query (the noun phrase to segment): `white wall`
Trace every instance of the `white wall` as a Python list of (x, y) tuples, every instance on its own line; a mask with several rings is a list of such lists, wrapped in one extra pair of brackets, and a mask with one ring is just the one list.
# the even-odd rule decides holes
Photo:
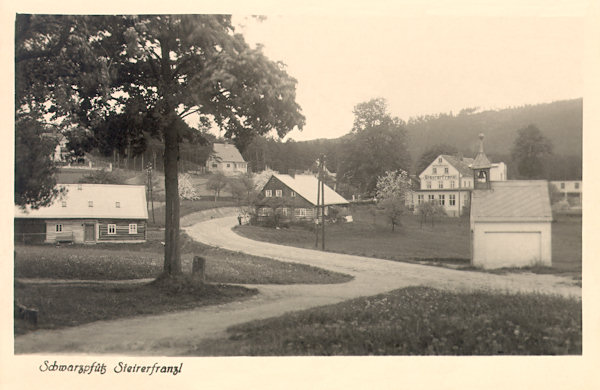
[(488, 269), (507, 267), (522, 267), (536, 265), (551, 266), (551, 222), (481, 222), (473, 224), (472, 241), (472, 264), (477, 267)]

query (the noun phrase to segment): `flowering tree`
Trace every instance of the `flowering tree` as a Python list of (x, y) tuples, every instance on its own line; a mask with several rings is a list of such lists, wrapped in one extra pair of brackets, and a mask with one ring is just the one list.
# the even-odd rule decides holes
[(198, 194), (192, 183), (189, 175), (184, 173), (185, 174), (179, 174), (178, 182), (178, 186), (179, 194), (181, 199), (194, 200), (198, 200), (199, 198)]
[(400, 170), (394, 171), (387, 171), (384, 175), (377, 177), (376, 192), (378, 207), (383, 210), (386, 216), (390, 222), (392, 227), (392, 231), (395, 231), (395, 226), (400, 224), (401, 217), (406, 211), (405, 201), (407, 196), (411, 189), (410, 179), (406, 171)]

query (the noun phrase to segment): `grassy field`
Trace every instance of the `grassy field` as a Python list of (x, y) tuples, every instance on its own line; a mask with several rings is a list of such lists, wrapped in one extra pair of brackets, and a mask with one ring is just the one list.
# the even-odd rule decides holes
[(39, 310), (39, 320), (36, 327), (23, 320), (15, 320), (15, 334), (22, 334), (39, 329), (52, 329), (85, 324), (90, 322), (183, 310), (203, 306), (219, 304), (242, 299), (256, 294), (258, 290), (237, 286), (218, 284), (208, 284), (180, 291), (175, 291), (149, 283), (141, 285), (41, 285), (17, 284), (15, 288), (15, 296), (21, 304)]
[[(233, 207), (237, 206), (237, 203), (229, 198), (223, 198), (215, 202), (214, 199), (193, 200), (180, 200), (180, 216), (184, 216), (196, 212), (214, 208), (225, 207)], [(165, 227), (165, 207), (163, 203), (162, 205), (154, 208), (154, 219), (153, 221), (151, 208), (149, 211), (148, 225), (151, 227)]]
[[(150, 284), (131, 284), (119, 286), (112, 284), (86, 284), (82, 285), (17, 283), (15, 287), (15, 297), (21, 305), (40, 310), (38, 328), (53, 328), (78, 325), (94, 321), (179, 310), (231, 301), (255, 294), (256, 290), (227, 285), (223, 283), (245, 283), (249, 284), (340, 283), (352, 280), (350, 276), (300, 264), (287, 263), (206, 246), (184, 236), (182, 240), (182, 257), (184, 272), (190, 273), (193, 256), (197, 255), (206, 258), (206, 281), (211, 284), (181, 291), (170, 291), (163, 287)], [(106, 244), (91, 246), (75, 245), (56, 247), (47, 245), (15, 246), (14, 274), (16, 278), (73, 279), (96, 280), (120, 280), (157, 277), (163, 269), (163, 247), (160, 241), (161, 232), (153, 232), (155, 237), (144, 244)], [(15, 320), (15, 334), (21, 334), (37, 328), (23, 321)]]
[(482, 292), (470, 293), (454, 293), (422, 287), (409, 287), (373, 297), (362, 298), (269, 319), (247, 323), (227, 329), (230, 337), (206, 342), (188, 354), (198, 356), (379, 355), (577, 355), (582, 354), (582, 314), (581, 301), (549, 296), (530, 294), (509, 295)]
[[(327, 251), (402, 261), (423, 262), (470, 269), (470, 245), (468, 220), (461, 218), (441, 218), (432, 225), (428, 223), (421, 226), (419, 216), (407, 215), (402, 219), (402, 225), (393, 233), (384, 216), (371, 214), (371, 206), (355, 206), (351, 211), (354, 223), (326, 225), (326, 247)], [(571, 216), (558, 216), (552, 227), (553, 268), (528, 269), (534, 272), (546, 272), (559, 273), (581, 279), (581, 217)], [(315, 248), (315, 233), (302, 227), (293, 227), (282, 229), (276, 229), (245, 225), (235, 228), (239, 234), (252, 239), (306, 248)]]

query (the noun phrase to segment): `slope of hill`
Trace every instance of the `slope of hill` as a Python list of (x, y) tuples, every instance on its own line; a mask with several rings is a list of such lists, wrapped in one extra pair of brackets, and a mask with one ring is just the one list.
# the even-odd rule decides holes
[(492, 155), (509, 155), (518, 130), (534, 123), (553, 144), (555, 154), (565, 156), (582, 156), (582, 99), (576, 99), (549, 103), (475, 113), (471, 114), (463, 113), (457, 115), (443, 114), (428, 117), (412, 118), (407, 122), (407, 129), (413, 162), (417, 159), (425, 149), (437, 143), (446, 143), (455, 146), (467, 156), (476, 153), (478, 146), (478, 133), (485, 133), (486, 152)]

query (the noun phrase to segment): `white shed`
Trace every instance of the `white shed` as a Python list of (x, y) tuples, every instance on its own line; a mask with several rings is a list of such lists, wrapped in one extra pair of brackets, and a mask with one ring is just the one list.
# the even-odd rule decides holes
[(474, 190), (472, 194), (471, 211), (471, 229), (472, 265), (487, 269), (507, 267), (522, 267), (536, 265), (552, 266), (551, 231), (552, 215), (548, 190), (548, 182), (544, 180), (522, 180), (491, 182), (489, 189)]

